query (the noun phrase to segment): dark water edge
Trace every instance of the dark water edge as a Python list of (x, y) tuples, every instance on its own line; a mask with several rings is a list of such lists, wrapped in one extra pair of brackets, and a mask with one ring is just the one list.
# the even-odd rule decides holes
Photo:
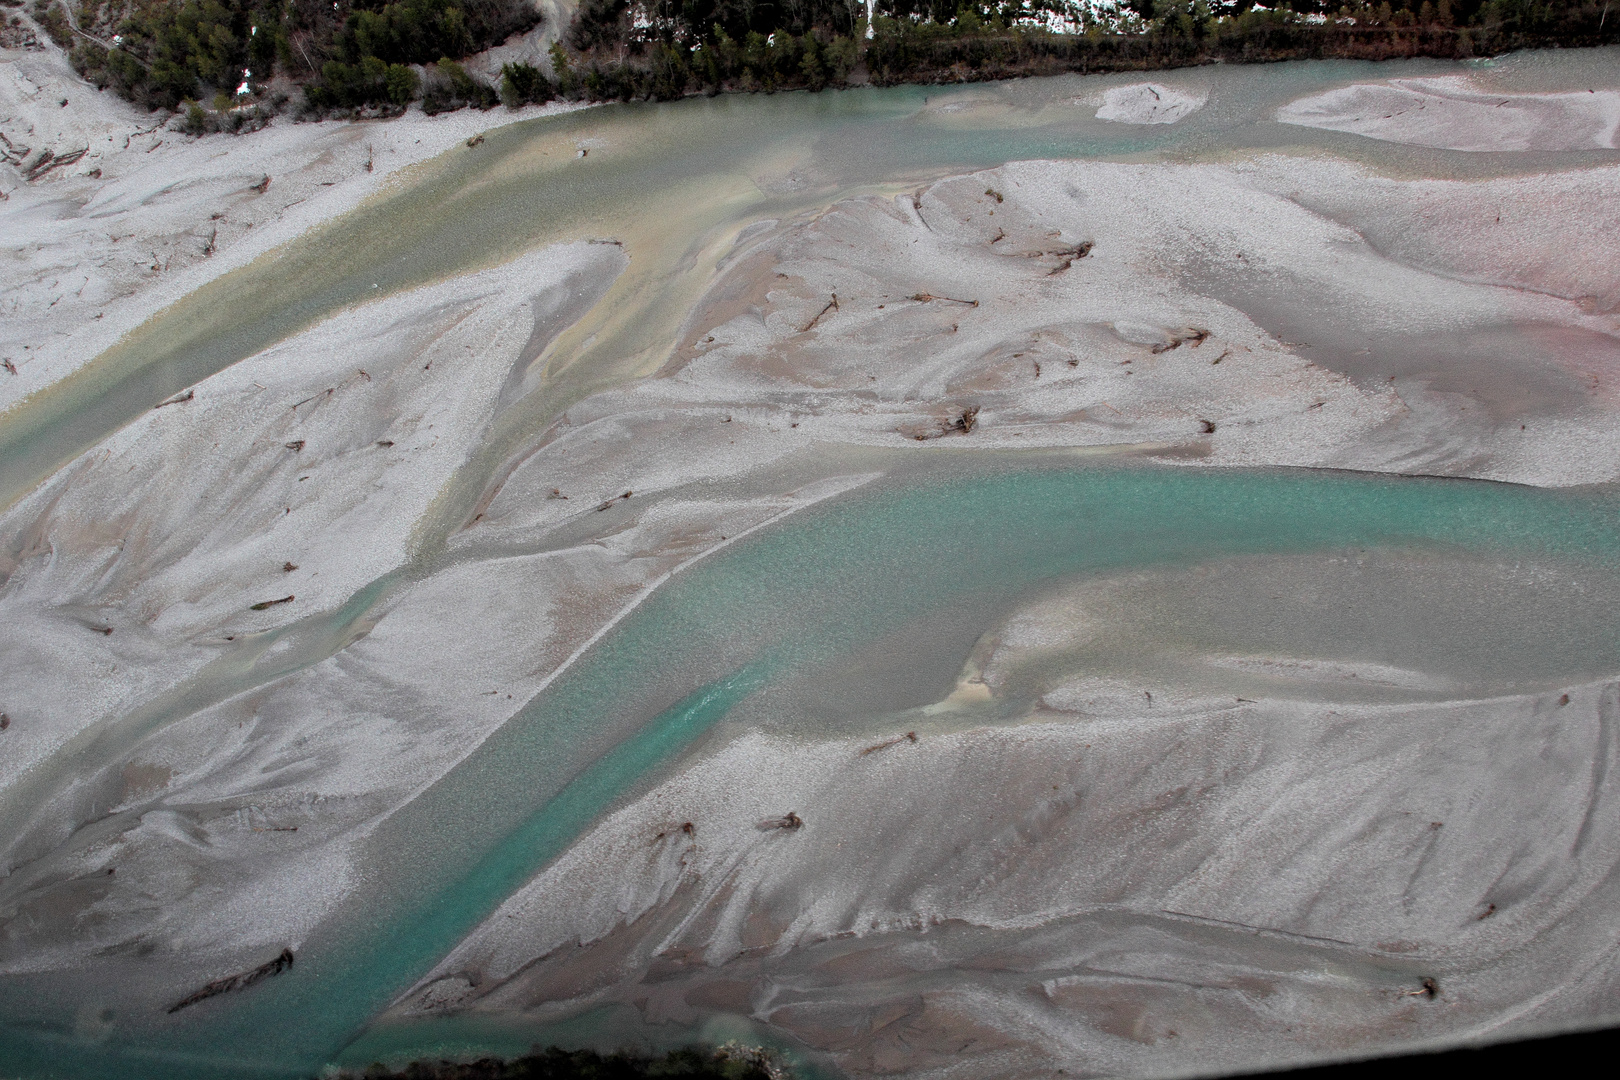
[(1491, 1070), (1507, 1076), (1566, 1073), (1575, 1076), (1591, 1070), (1593, 1061), (1612, 1060), (1620, 1050), (1620, 1027), (1609, 1027), (1507, 1042), (1485, 1042), (1444, 1049), (1238, 1075), (1306, 1080), (1388, 1080), (1407, 1077), (1437, 1077), (1485, 1075)]
[[(569, 1052), (553, 1046), (511, 1059), (485, 1057), (470, 1061), (418, 1061), (393, 1072), (379, 1066), (336, 1074), (339, 1080), (649, 1080), (663, 1077), (696, 1080), (786, 1080), (796, 1073), (765, 1049), (726, 1046), (713, 1051), (687, 1047), (658, 1057), (626, 1052), (603, 1054), (588, 1050)], [(1428, 1051), (1254, 1073), (1227, 1075), (1284, 1078), (1291, 1080), (1353, 1080), (1469, 1074), (1494, 1069), (1511, 1075), (1569, 1068), (1613, 1057), (1620, 1049), (1620, 1028), (1603, 1028), (1508, 1042), (1484, 1043)]]
[(567, 1051), (555, 1046), (543, 1049), (537, 1046), (523, 1056), (507, 1059), (486, 1056), (470, 1061), (419, 1061), (393, 1072), (378, 1064), (362, 1070), (335, 1073), (337, 1080), (561, 1080), (652, 1080), (657, 1077), (672, 1080), (779, 1080), (792, 1075), (770, 1051), (757, 1047), (730, 1044), (716, 1048), (684, 1047), (657, 1056), (624, 1050), (605, 1054), (590, 1050)]

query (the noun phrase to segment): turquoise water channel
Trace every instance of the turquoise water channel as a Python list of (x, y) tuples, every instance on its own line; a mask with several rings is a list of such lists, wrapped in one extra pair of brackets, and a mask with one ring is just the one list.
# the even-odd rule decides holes
[[(175, 1015), (122, 1015), (115, 992), (93, 1031), (73, 1011), (87, 989), (67, 982), (12, 976), (0, 986), (0, 1057), (5, 1075), (143, 1078), (313, 1075), (365, 1033), (368, 1022), (603, 812), (640, 790), (722, 719), (764, 689), (968, 602), (989, 608), (1074, 576), (1191, 565), (1231, 557), (1368, 549), (1419, 549), (1496, 566), (1502, 558), (1547, 562), (1607, 583), (1620, 574), (1620, 495), (1608, 488), (1561, 492), (1481, 482), (1302, 471), (1239, 471), (1086, 463), (1050, 458), (1016, 467), (964, 455), (948, 474), (894, 477), (813, 508), (691, 567), (671, 580), (460, 765), (380, 827), (360, 854), (364, 885), (302, 948), (294, 969), (245, 991), (215, 998)], [(1581, 668), (1620, 671), (1620, 609), (1571, 631), (1590, 645)], [(395, 1030), (391, 1046), (410, 1048)], [(1548, 647), (1527, 638), (1527, 652)]]

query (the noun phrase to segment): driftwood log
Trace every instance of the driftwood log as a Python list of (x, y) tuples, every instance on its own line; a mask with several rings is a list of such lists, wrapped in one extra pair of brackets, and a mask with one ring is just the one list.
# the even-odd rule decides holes
[(211, 982), (176, 1003), (166, 1011), (171, 1014), (213, 996), (244, 989), (264, 979), (278, 974), (290, 968), (294, 962), (294, 955), (290, 948), (284, 948), (276, 958), (251, 970), (237, 973)]

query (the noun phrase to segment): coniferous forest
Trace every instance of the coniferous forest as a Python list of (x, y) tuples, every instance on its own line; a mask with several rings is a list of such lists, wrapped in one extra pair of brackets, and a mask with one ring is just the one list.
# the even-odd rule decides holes
[(357, 110), (386, 115), (419, 100), (427, 111), (542, 102), (557, 97), (584, 100), (672, 99), (692, 94), (815, 89), (855, 84), (944, 83), (1055, 73), (1153, 69), (1213, 62), (1255, 62), (1316, 58), (1470, 57), (1529, 47), (1598, 45), (1620, 41), (1620, 16), (1612, 0), (1407, 0), (1335, 7), (1312, 0), (1271, 8), (1245, 0), (1013, 0), (880, 0), (869, 28), (864, 0), (583, 0), (550, 49), (549, 65), (506, 64), (496, 86), (470, 75), (459, 60), (538, 26), (541, 16), (530, 0), (83, 0), (34, 0), (33, 16), (70, 52), (79, 71), (98, 84), (152, 109), (190, 109), (194, 127), (222, 126), (217, 116), (262, 117), (287, 107), (318, 116)]

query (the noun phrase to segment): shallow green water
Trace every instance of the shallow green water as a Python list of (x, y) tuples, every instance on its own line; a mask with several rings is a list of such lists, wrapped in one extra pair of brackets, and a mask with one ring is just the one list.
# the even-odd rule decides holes
[[(62, 980), (9, 979), (0, 990), (0, 1058), (9, 1074), (142, 1077), (308, 1075), (339, 1055), (373, 1016), (603, 811), (633, 793), (750, 695), (973, 598), (1016, 597), (1055, 579), (1132, 568), (1178, 566), (1234, 556), (1363, 548), (1444, 548), (1462, 557), (1546, 559), (1610, 582), (1620, 570), (1619, 498), (1613, 491), (1556, 492), (1488, 483), (1294, 471), (1240, 472), (1130, 465), (975, 468), (965, 455), (952, 475), (891, 479), (801, 514), (688, 570), (670, 581), (563, 677), (436, 785), (381, 826), (360, 854), (365, 883), (304, 947), (292, 971), (241, 993), (212, 999), (172, 1017), (117, 1015), (93, 1039), (75, 1032), (70, 1005), (97, 992)], [(1578, 632), (1601, 643), (1596, 662), (1620, 670), (1620, 609)], [(118, 996), (100, 991), (116, 1015)]]

